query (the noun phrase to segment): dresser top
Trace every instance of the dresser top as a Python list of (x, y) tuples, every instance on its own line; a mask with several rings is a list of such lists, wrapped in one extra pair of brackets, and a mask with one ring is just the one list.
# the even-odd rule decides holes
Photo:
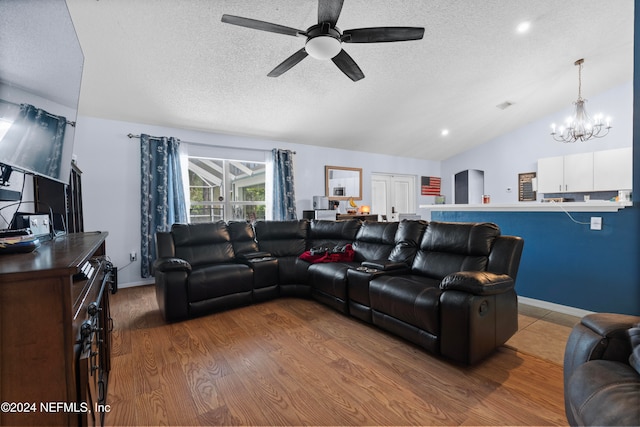
[(75, 233), (57, 237), (42, 243), (39, 248), (30, 253), (0, 254), (0, 283), (6, 282), (17, 279), (17, 275), (23, 276), (40, 275), (47, 273), (59, 275), (76, 273), (83, 262), (95, 254), (103, 245), (108, 233), (99, 231), (95, 232)]

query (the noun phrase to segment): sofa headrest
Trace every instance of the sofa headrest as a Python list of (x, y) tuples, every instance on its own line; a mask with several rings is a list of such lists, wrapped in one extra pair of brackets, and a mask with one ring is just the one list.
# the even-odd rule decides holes
[(395, 235), (398, 227), (398, 222), (381, 222), (365, 221), (362, 224), (356, 236), (356, 240), (353, 244), (353, 248), (355, 252), (355, 261), (361, 262), (367, 260), (387, 260), (394, 246)]
[(228, 223), (228, 228), (236, 255), (259, 251), (255, 236), (254, 229), (248, 221), (232, 221)]
[(490, 223), (464, 223), (442, 222), (431, 221), (427, 227), (420, 244), (420, 250), (424, 251), (454, 253), (462, 255), (488, 256), (495, 240), (500, 234), (500, 229), (496, 224)]
[(348, 240), (353, 242), (361, 226), (361, 221), (354, 219), (333, 221), (327, 220), (314, 220), (311, 221), (309, 235), (309, 239), (334, 240)]
[(377, 243), (391, 245), (395, 243), (395, 238), (398, 227), (398, 222), (388, 222), (364, 221), (357, 233), (355, 240), (360, 242)]
[(173, 224), (171, 230), (175, 246), (191, 246), (215, 243), (230, 242), (230, 236), (228, 231), (227, 224), (223, 221), (216, 221), (218, 222), (189, 224)]
[(300, 239), (306, 239), (308, 234), (309, 224), (308, 220), (288, 220), (286, 221), (256, 221), (254, 224), (255, 233), (258, 241), (275, 240)]
[(258, 221), (254, 223), (254, 228), (260, 251), (268, 252), (274, 256), (282, 257), (285, 256), (297, 256), (305, 251), (309, 225), (309, 220), (290, 220), (288, 221)]
[(181, 258), (189, 262), (194, 267), (200, 265), (229, 262), (233, 261), (235, 256), (227, 224), (223, 221), (209, 223), (185, 224), (173, 224), (171, 231), (175, 246), (176, 257)]
[(412, 263), (418, 249), (424, 232), (427, 227), (427, 222), (422, 220), (406, 220), (406, 219), (399, 222), (397, 231), (394, 240), (395, 245), (389, 257), (389, 261), (404, 262), (410, 265)]

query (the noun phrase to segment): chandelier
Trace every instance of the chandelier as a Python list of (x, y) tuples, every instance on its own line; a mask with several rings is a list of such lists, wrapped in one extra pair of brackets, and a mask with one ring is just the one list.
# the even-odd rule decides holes
[(574, 115), (568, 118), (563, 126), (556, 129), (555, 123), (551, 125), (552, 129), (551, 134), (556, 141), (568, 143), (569, 142), (585, 141), (596, 138), (601, 138), (607, 135), (611, 129), (610, 118), (603, 119), (603, 114), (598, 114), (592, 119), (588, 114), (585, 108), (586, 99), (583, 99), (581, 95), (581, 87), (582, 81), (581, 76), (584, 59), (580, 59), (575, 61), (574, 65), (578, 66), (578, 100), (574, 103), (575, 107)]

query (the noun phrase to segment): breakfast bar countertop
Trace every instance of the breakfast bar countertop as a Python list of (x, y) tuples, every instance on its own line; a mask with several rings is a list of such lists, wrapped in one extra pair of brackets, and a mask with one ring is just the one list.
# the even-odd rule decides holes
[(624, 202), (619, 202), (600, 200), (593, 200), (586, 202), (525, 202), (503, 203), (473, 204), (425, 204), (418, 206), (422, 209), (426, 209), (432, 211), (475, 211), (520, 212), (556, 212), (560, 211), (579, 212), (615, 212), (626, 207), (631, 207), (634, 203), (626, 201)]

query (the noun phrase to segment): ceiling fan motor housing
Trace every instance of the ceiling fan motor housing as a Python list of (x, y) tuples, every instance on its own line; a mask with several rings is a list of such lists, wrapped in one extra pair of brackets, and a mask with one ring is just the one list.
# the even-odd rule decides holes
[(305, 51), (311, 56), (317, 59), (324, 60), (330, 59), (336, 56), (342, 50), (341, 43), (341, 33), (337, 27), (332, 27), (330, 23), (324, 22), (310, 27), (307, 31), (307, 40), (305, 46)]

